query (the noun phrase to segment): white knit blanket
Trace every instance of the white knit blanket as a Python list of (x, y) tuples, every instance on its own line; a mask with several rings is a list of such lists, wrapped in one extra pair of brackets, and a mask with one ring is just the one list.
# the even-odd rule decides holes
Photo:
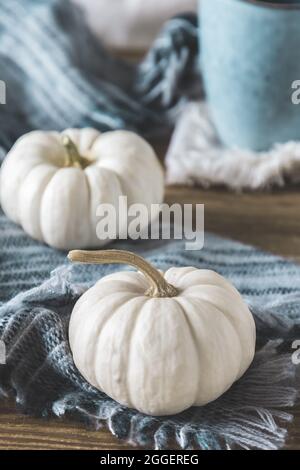
[(255, 152), (237, 148), (225, 148), (218, 139), (216, 131), (210, 118), (208, 108), (205, 103), (194, 102), (186, 105), (178, 120), (166, 158), (167, 172), (167, 180), (169, 184), (180, 184), (199, 185), (204, 187), (217, 186), (225, 186), (234, 190), (241, 190), (245, 189), (252, 190), (264, 189), (274, 186), (284, 186), (287, 182), (296, 184), (300, 182), (300, 142), (291, 142), (276, 145), (267, 152)]

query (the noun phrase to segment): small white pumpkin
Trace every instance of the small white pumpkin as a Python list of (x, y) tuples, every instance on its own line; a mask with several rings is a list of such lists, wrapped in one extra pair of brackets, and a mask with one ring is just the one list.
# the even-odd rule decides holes
[(232, 384), (242, 376), (252, 362), (255, 351), (256, 332), (253, 317), (237, 290), (226, 280), (215, 272), (191, 267), (171, 268), (163, 275), (142, 258), (132, 253), (115, 250), (92, 252), (73, 251), (69, 255), (69, 259), (76, 262), (97, 263), (121, 263), (134, 266), (142, 272), (126, 271), (118, 272), (104, 277), (83, 295), (76, 304), (71, 316), (69, 328), (69, 340), (75, 364), (87, 381), (120, 403), (149, 415), (166, 415), (178, 413), (192, 406), (204, 405), (216, 399), (230, 388)]
[[(96, 229), (98, 221), (96, 211), (100, 204), (108, 203), (113, 205), (118, 213), (119, 196), (127, 196), (128, 205), (136, 203), (144, 204), (148, 210), (151, 204), (158, 204), (163, 201), (164, 185), (163, 170), (151, 146), (143, 139), (134, 133), (127, 131), (114, 131), (101, 134), (96, 129), (68, 129), (62, 133), (54, 132), (34, 131), (20, 138), (8, 154), (1, 168), (0, 181), (0, 199), (3, 210), (8, 217), (23, 228), (31, 237), (60, 249), (85, 248), (98, 248), (110, 241), (97, 238)], [(119, 233), (127, 233), (127, 222), (125, 217), (123, 225), (118, 227)]]

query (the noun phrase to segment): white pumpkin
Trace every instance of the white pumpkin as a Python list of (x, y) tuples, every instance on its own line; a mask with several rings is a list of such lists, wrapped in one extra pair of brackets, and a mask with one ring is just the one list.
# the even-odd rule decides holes
[(215, 272), (191, 267), (171, 268), (163, 275), (142, 258), (129, 252), (107, 250), (96, 252), (73, 251), (68, 255), (71, 260), (77, 262), (106, 263), (123, 263), (137, 267), (142, 272), (126, 271), (118, 272), (104, 277), (83, 295), (76, 304), (71, 316), (69, 328), (69, 339), (75, 365), (88, 382), (120, 403), (149, 415), (166, 415), (178, 413), (192, 406), (201, 406), (213, 401), (230, 388), (232, 384), (242, 376), (252, 362), (255, 351), (256, 332), (253, 317), (237, 290), (226, 280)]
[[(119, 196), (127, 196), (128, 205), (136, 203), (144, 204), (148, 210), (151, 204), (158, 204), (163, 201), (164, 181), (162, 168), (151, 146), (143, 139), (134, 133), (126, 131), (114, 131), (101, 134), (97, 130), (89, 129), (69, 129), (62, 133), (35, 131), (20, 138), (8, 154), (1, 168), (0, 181), (0, 199), (3, 210), (8, 217), (21, 226), (32, 237), (60, 249), (101, 247), (109, 241), (97, 238), (96, 229), (98, 221), (96, 211), (100, 204), (112, 204), (116, 209), (118, 218)], [(127, 220), (123, 217), (124, 223), (117, 228), (127, 234)]]

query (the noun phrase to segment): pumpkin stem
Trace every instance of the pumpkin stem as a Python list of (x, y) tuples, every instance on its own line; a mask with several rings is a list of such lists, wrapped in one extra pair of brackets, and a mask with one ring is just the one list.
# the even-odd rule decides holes
[(73, 262), (97, 264), (124, 264), (132, 266), (141, 271), (149, 281), (150, 287), (145, 294), (146, 295), (152, 297), (174, 297), (178, 295), (178, 290), (166, 281), (163, 275), (154, 267), (142, 257), (129, 251), (117, 250), (86, 251), (78, 250), (74, 250), (69, 252), (68, 259)]
[(79, 152), (77, 147), (70, 137), (66, 135), (62, 135), (62, 143), (65, 148), (67, 155), (66, 167), (75, 167), (83, 169), (87, 166), (89, 165), (89, 163), (87, 159), (81, 156)]

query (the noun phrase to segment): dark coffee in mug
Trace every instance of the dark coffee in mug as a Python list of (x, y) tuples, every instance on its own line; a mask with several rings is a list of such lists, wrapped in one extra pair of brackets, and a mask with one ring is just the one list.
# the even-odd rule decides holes
[[(248, 0), (249, 1), (255, 3), (261, 3), (274, 4), (277, 6), (281, 4), (282, 5), (287, 5), (285, 6), (291, 5), (295, 5), (299, 4), (300, 7), (300, 0)], [(247, 0), (243, 0), (246, 1), (248, 1)]]

